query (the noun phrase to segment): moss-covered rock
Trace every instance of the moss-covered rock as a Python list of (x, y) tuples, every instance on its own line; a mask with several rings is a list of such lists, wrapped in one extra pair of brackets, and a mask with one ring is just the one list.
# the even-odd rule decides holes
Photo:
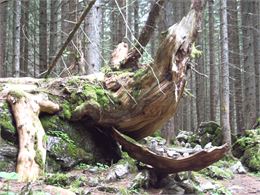
[(206, 168), (199, 172), (211, 178), (216, 179), (232, 179), (234, 175), (233, 174), (231, 170), (226, 168), (221, 168), (217, 166), (213, 165), (210, 166)]
[(15, 171), (16, 159), (18, 151), (16, 147), (17, 146), (11, 145), (13, 144), (5, 143), (3, 140), (1, 144), (0, 142), (0, 171), (4, 171), (9, 172)]
[(9, 106), (7, 102), (0, 102), (0, 127), (1, 137), (6, 140), (15, 143), (17, 143), (17, 132), (14, 123), (12, 115), (9, 109)]
[(242, 162), (252, 171), (254, 171), (259, 172), (260, 170), (260, 143), (257, 144), (245, 150), (244, 154), (242, 158)]
[(220, 146), (222, 143), (222, 132), (221, 127), (217, 123), (213, 121), (208, 121), (210, 122), (202, 122), (199, 127), (198, 134), (201, 140), (201, 145), (204, 146), (208, 143), (210, 142), (215, 146)]
[(232, 152), (235, 157), (240, 158), (241, 158), (243, 164), (247, 167), (252, 171), (260, 171), (260, 129), (254, 129), (252, 130), (246, 130), (243, 137), (242, 137), (235, 142), (232, 148)]
[[(48, 115), (42, 115), (40, 118), (43, 126), (46, 132), (49, 137), (48, 140), (53, 139), (52, 147), (50, 155), (55, 153), (57, 156), (64, 155), (65, 152), (67, 156), (63, 160), (64, 163), (71, 160), (70, 167), (78, 163), (78, 162), (93, 163), (99, 162), (104, 163), (110, 162), (112, 161), (117, 162), (120, 158), (121, 154), (119, 149), (116, 143), (105, 135), (101, 133), (93, 127), (87, 122), (76, 123), (68, 121), (63, 119), (57, 115), (52, 116)], [(63, 166), (65, 165), (62, 162), (59, 163)]]

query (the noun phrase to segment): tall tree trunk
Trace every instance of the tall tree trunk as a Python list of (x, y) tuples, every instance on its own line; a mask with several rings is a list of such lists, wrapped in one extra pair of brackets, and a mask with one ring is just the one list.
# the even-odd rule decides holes
[(134, 3), (134, 35), (136, 39), (138, 38), (139, 34), (139, 3), (140, 2), (136, 1)]
[(100, 24), (102, 19), (102, 15), (101, 10), (102, 12), (101, 5), (101, 0), (97, 0), (95, 4), (92, 8), (89, 14), (86, 18), (86, 28), (85, 30), (87, 35), (88, 43), (86, 47), (86, 55), (85, 53), (86, 59), (86, 74), (89, 74), (99, 72), (101, 65), (102, 61), (101, 60), (101, 29), (102, 31), (101, 26)]
[[(172, 14), (173, 6), (173, 2), (169, 1), (166, 1), (164, 5), (164, 10), (165, 10), (161, 15), (161, 19), (159, 24), (158, 25), (160, 30), (159, 33), (166, 30), (167, 29), (173, 24), (172, 17), (173, 19), (173, 12)], [(167, 121), (161, 130), (161, 133), (162, 137), (166, 139), (168, 145), (171, 141), (174, 137), (175, 136), (175, 132), (174, 117), (173, 117), (168, 121)], [(155, 42), (152, 43), (155, 44)], [(154, 48), (154, 45), (153, 46)]]
[(242, 79), (242, 75), (241, 73), (243, 68), (241, 64), (240, 57), (241, 53), (239, 44), (240, 42), (239, 37), (238, 10), (238, 6), (236, 1), (228, 1), (229, 11), (229, 22), (230, 20), (229, 27), (230, 25), (229, 32), (229, 43), (230, 43), (229, 47), (230, 53), (229, 51), (231, 68), (233, 69), (234, 89), (234, 95), (235, 113), (235, 117), (237, 133), (241, 134), (243, 129), (245, 128), (244, 124), (243, 115), (243, 104)]
[[(198, 74), (195, 75), (196, 89), (196, 107), (197, 123), (198, 125), (205, 120), (204, 114), (205, 112), (205, 108), (204, 104), (205, 98), (205, 88), (204, 90), (205, 84), (205, 78), (202, 76)], [(201, 73), (204, 73), (204, 62), (203, 57), (201, 57), (197, 60), (199, 65), (199, 66), (194, 67)], [(198, 43), (199, 43), (200, 49), (203, 43), (201, 35), (200, 35)]]
[(254, 5), (253, 1), (242, 0), (241, 3), (241, 9), (242, 23), (243, 45), (243, 51), (244, 71), (245, 69), (244, 77), (245, 97), (244, 97), (246, 101), (244, 101), (244, 114), (245, 128), (249, 129), (250, 127), (251, 129), (256, 120), (256, 93), (255, 72), (255, 67), (253, 66), (254, 62), (254, 48), (253, 29), (250, 27), (253, 26), (253, 18), (252, 14), (254, 9)]
[(15, 77), (19, 77), (20, 75), (20, 38), (21, 24), (20, 26), (21, 18), (21, 0), (17, 0), (15, 4), (15, 13), (16, 11), (15, 18), (15, 34), (14, 51), (14, 75)]
[(229, 106), (230, 102), (228, 101), (230, 100), (229, 95), (230, 90), (229, 89), (229, 68), (228, 37), (228, 33), (227, 12), (227, 0), (221, 0), (221, 38), (222, 42), (221, 47), (221, 86), (221, 105), (220, 103), (221, 109), (221, 123), (223, 135), (223, 142), (229, 144), (227, 145), (231, 146), (231, 136), (230, 125)]
[(254, 17), (253, 21), (254, 27), (253, 33), (254, 37), (254, 42), (253, 40), (254, 46), (255, 68), (255, 74), (256, 92), (256, 113), (257, 117), (260, 117), (260, 3), (259, 1), (255, 1), (254, 4)]
[(40, 3), (39, 23), (39, 72), (41, 73), (47, 70), (47, 49), (48, 45), (47, 40), (47, 1), (45, 0), (41, 0)]
[(27, 76), (28, 74), (28, 41), (29, 35), (28, 37), (29, 17), (29, 1), (22, 1), (21, 27), (21, 46), (20, 44), (21, 55), (20, 62), (21, 76)]
[(209, 49), (209, 55), (210, 75), (210, 120), (215, 121), (217, 121), (217, 116), (216, 118), (217, 110), (217, 105), (219, 97), (218, 90), (217, 82), (216, 82), (218, 79), (218, 68), (216, 64), (215, 53), (216, 53), (215, 48), (215, 26), (214, 28), (215, 21), (214, 16), (214, 12), (213, 5), (214, 7), (214, 2), (210, 0), (208, 3), (208, 9), (209, 15), (208, 13), (209, 21), (208, 25)]
[(122, 42), (124, 37), (125, 37), (125, 34), (126, 30), (125, 32), (126, 25), (124, 19), (126, 15), (126, 10), (125, 8), (126, 4), (126, 0), (119, 0), (121, 1), (116, 1), (117, 3), (118, 14), (118, 18), (117, 35), (117, 43)]
[(4, 77), (5, 75), (5, 57), (6, 41), (6, 37), (7, 29), (6, 31), (7, 25), (7, 9), (8, 1), (6, 0), (0, 0), (0, 78)]
[(58, 5), (59, 1), (57, 0), (52, 0), (50, 3), (50, 29), (49, 46), (49, 59), (48, 64), (52, 64), (51, 63), (55, 56), (55, 53), (57, 49), (57, 44), (58, 44), (57, 40), (58, 36), (57, 38), (58, 22), (57, 24), (58, 16)]

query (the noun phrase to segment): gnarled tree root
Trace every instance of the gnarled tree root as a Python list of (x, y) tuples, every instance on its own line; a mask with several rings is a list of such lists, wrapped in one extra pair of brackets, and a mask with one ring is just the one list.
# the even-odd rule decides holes
[(19, 137), (19, 152), (18, 154), (16, 170), (20, 177), (20, 181), (24, 181), (26, 182), (33, 181), (39, 177), (43, 173), (46, 159), (46, 141), (45, 132), (39, 119), (38, 116), (40, 112), (46, 112), (51, 114), (57, 112), (59, 109), (59, 105), (55, 104), (45, 98), (47, 97), (43, 95), (32, 95), (23, 91), (14, 90), (9, 92), (7, 98), (8, 101), (11, 106), (17, 129)]
[(227, 144), (223, 145), (219, 147), (214, 147), (208, 150), (203, 150), (187, 157), (183, 157), (176, 159), (174, 159), (167, 157), (160, 156), (151, 151), (147, 148), (141, 145), (129, 137), (122, 134), (114, 128), (112, 131), (112, 137), (123, 146), (124, 150), (126, 150), (131, 157), (153, 167), (158, 173), (165, 174), (176, 173), (184, 171), (198, 171), (210, 165), (219, 160), (224, 156), (228, 149)]

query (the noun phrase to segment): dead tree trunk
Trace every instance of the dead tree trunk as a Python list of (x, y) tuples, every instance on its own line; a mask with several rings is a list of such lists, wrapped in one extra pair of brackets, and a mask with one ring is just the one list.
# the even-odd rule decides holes
[[(43, 130), (37, 118), (40, 111), (53, 112), (61, 108), (59, 115), (65, 119), (72, 121), (79, 122), (83, 121), (97, 127), (105, 133), (110, 134), (113, 127), (117, 129), (122, 133), (127, 135), (137, 140), (152, 134), (164, 124), (175, 112), (179, 101), (182, 95), (186, 81), (187, 64), (191, 51), (191, 47), (197, 36), (201, 21), (202, 7), (202, 0), (194, 0), (190, 12), (178, 23), (169, 28), (161, 42), (153, 63), (146, 65), (137, 65), (139, 56), (132, 50), (120, 64), (128, 63), (130, 61), (136, 63), (135, 67), (141, 67), (136, 70), (131, 71), (123, 70), (116, 71), (108, 70), (104, 73), (99, 73), (91, 75), (79, 77), (70, 77), (59, 79), (48, 79), (16, 78), (0, 79), (0, 99), (7, 98), (12, 107), (20, 138), (20, 150), (18, 164), (19, 170), (24, 170), (29, 163), (36, 162), (41, 168), (41, 163), (36, 161), (37, 149), (41, 149), (41, 158), (44, 163), (44, 143), (34, 148), (35, 139), (38, 139), (37, 143), (43, 141)], [(40, 94), (45, 94), (55, 104), (48, 101), (48, 106), (40, 106), (47, 103), (33, 99)], [(29, 132), (34, 138), (29, 140), (27, 144), (23, 142), (24, 131)], [(226, 150), (222, 149), (221, 154), (208, 160), (205, 166), (219, 159)], [(32, 167), (28, 167), (27, 173), (22, 171), (23, 177), (29, 180), (35, 179), (28, 175)], [(22, 154), (23, 150), (28, 145), (32, 153), (26, 155)], [(22, 90), (27, 96), (15, 96), (17, 89)], [(29, 124), (24, 125), (22, 117), (25, 112)], [(197, 170), (203, 167), (200, 163), (199, 167), (192, 167), (187, 170)], [(198, 160), (202, 155), (196, 155), (192, 160)], [(34, 124), (42, 131), (35, 132)], [(210, 152), (206, 157), (210, 159)], [(34, 173), (38, 174), (38, 168)], [(31, 105), (36, 105), (36, 109)], [(171, 169), (171, 172), (177, 172)]]

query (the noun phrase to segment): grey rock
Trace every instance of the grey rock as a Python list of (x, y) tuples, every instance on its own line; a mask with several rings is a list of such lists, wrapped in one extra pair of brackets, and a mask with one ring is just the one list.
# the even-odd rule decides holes
[(129, 172), (129, 167), (128, 163), (124, 164), (120, 164), (115, 166), (115, 173), (117, 177), (117, 178), (121, 179), (125, 177)]
[(115, 170), (110, 170), (107, 175), (105, 181), (108, 182), (113, 182), (117, 180), (117, 177), (115, 172), (113, 171)]
[(181, 187), (177, 185), (174, 185), (169, 188), (164, 189), (162, 193), (163, 194), (168, 194), (181, 195), (185, 194), (185, 190)]
[(204, 146), (204, 149), (208, 150), (208, 149), (212, 148), (212, 143), (210, 142), (208, 143)]
[(217, 186), (210, 182), (205, 182), (207, 183), (202, 184), (200, 187), (203, 192), (207, 191), (208, 190), (213, 190), (217, 188)]
[(157, 154), (162, 156), (164, 153), (164, 148), (160, 147), (157, 147), (154, 152)]
[(239, 161), (230, 167), (231, 171), (235, 174), (245, 174), (247, 172), (244, 167), (240, 161)]
[(119, 191), (117, 188), (104, 185), (97, 187), (98, 190), (103, 192), (112, 193), (118, 193)]
[(149, 174), (148, 170), (143, 170), (143, 171), (138, 173), (130, 184), (129, 187), (131, 189), (147, 188), (149, 187)]
[(168, 156), (173, 158), (177, 158), (181, 156), (179, 153), (174, 150), (169, 149), (167, 150), (166, 151), (166, 152)]
[(200, 152), (202, 149), (201, 145), (198, 144), (193, 148), (195, 152)]
[(95, 177), (90, 177), (87, 181), (88, 186), (93, 187), (94, 187), (98, 186), (99, 182), (99, 180)]
[(0, 147), (0, 155), (3, 156), (4, 156), (11, 159), (16, 159), (18, 152), (18, 151), (17, 147), (13, 146), (9, 144), (1, 144)]
[(191, 148), (191, 144), (190, 143), (186, 143), (185, 146), (187, 148)]
[(183, 157), (188, 157), (189, 155), (189, 153), (185, 152), (187, 153), (183, 153)]

